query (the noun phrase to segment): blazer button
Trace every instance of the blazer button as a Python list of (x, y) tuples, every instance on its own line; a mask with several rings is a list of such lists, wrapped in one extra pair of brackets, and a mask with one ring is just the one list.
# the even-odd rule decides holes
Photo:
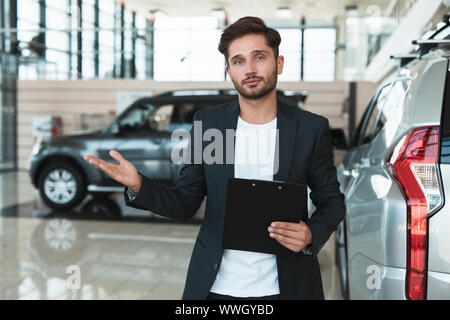
[(218, 268), (218, 263), (215, 263), (214, 266), (214, 270), (217, 270)]

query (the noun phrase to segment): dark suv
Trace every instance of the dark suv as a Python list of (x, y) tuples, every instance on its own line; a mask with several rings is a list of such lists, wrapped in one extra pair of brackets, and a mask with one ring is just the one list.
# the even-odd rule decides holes
[[(117, 150), (143, 174), (154, 179), (174, 184), (177, 179), (180, 166), (175, 164), (171, 160), (172, 147), (179, 141), (171, 141), (171, 134), (175, 129), (182, 128), (190, 129), (194, 113), (199, 109), (225, 103), (237, 98), (235, 90), (197, 90), (193, 91), (175, 91), (153, 97), (138, 99), (107, 126), (101, 130), (90, 132), (78, 132), (37, 142), (30, 157), (30, 165), (29, 174), (34, 186), (40, 190), (40, 194), (47, 205), (52, 208), (71, 208), (80, 203), (88, 192), (98, 192), (107, 193), (123, 191), (123, 186), (84, 160), (83, 156), (90, 154), (110, 162), (115, 162), (108, 154), (111, 149)], [(304, 92), (288, 96), (278, 90), (278, 97), (288, 103), (301, 106), (307, 96)]]

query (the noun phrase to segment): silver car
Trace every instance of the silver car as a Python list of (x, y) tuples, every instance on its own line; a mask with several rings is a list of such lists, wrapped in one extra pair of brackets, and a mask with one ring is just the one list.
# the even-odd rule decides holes
[(383, 82), (372, 97), (350, 142), (350, 148), (343, 161), (338, 168), (338, 178), (345, 196), (347, 209), (346, 216), (336, 232), (336, 263), (339, 269), (344, 297), (352, 299), (450, 299), (450, 120), (450, 71), (449, 67), (450, 49), (449, 30), (441, 30), (430, 39), (416, 41), (418, 54), (398, 57), (401, 64), (398, 70)]

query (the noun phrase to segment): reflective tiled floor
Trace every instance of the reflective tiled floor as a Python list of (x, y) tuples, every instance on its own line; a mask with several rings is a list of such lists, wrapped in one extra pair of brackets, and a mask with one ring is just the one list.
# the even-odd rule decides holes
[[(162, 218), (156, 218), (150, 213), (125, 206), (122, 194), (114, 194), (107, 198), (95, 198), (88, 196), (75, 210), (64, 212), (52, 211), (43, 205), (38, 192), (31, 186), (27, 172), (0, 173), (0, 299), (181, 299), (188, 265), (194, 242), (200, 227), (198, 222), (183, 224), (174, 223)], [(319, 254), (323, 282), (326, 299), (341, 299), (339, 280), (334, 262), (333, 235)]]

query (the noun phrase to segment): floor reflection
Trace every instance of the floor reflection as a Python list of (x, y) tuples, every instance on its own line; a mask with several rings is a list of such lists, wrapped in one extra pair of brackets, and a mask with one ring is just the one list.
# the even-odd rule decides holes
[[(7, 208), (0, 219), (0, 299), (180, 299), (188, 263), (199, 224), (176, 224), (153, 217), (135, 217), (125, 216), (119, 203), (114, 199), (106, 197), (95, 197), (87, 201), (79, 208), (68, 211), (47, 211), (34, 208), (32, 216), (24, 217), (21, 212), (30, 208), (29, 204), (12, 208)], [(80, 270), (80, 285), (74, 289), (71, 265)]]

